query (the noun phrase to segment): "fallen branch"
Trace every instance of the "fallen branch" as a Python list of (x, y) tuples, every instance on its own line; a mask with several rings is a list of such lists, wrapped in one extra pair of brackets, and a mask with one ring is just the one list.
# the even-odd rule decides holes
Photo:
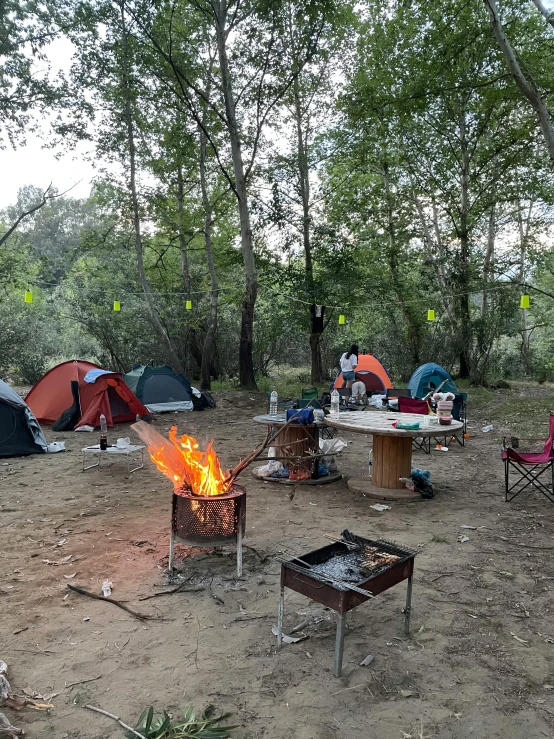
[(156, 617), (140, 613), (129, 608), (119, 601), (112, 598), (98, 595), (76, 586), (67, 583), (67, 588), (70, 590), (99, 601), (111, 603), (132, 615), (140, 620), (160, 620)]
[(96, 681), (102, 677), (103, 676), (98, 676), (91, 678), (82, 680), (67, 684), (66, 682), (65, 686), (66, 687), (64, 688), (69, 689), (77, 685), (79, 685), (91, 682)]
[(172, 589), (163, 591), (153, 594), (139, 598), (139, 601), (144, 601), (150, 599), (164, 596), (181, 592), (200, 592), (205, 590), (205, 587), (196, 587), (186, 588), (183, 584)]
[(138, 732), (130, 726), (126, 724), (118, 717), (108, 712), (96, 707), (86, 704), (84, 708), (103, 715), (108, 717), (118, 722), (120, 726), (129, 731), (134, 735), (140, 739), (147, 739), (144, 735)]

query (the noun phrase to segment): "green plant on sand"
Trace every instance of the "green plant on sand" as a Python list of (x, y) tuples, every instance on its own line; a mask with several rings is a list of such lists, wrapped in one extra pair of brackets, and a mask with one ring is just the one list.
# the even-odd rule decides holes
[[(153, 706), (144, 711), (139, 718), (136, 728), (137, 733), (147, 739), (229, 739), (231, 730), (238, 727), (234, 726), (222, 726), (221, 722), (227, 718), (229, 714), (214, 717), (214, 710), (212, 706), (207, 707), (200, 717), (196, 718), (194, 710), (191, 706), (185, 709), (183, 718), (173, 719), (166, 712), (161, 716), (155, 716)], [(125, 735), (129, 739), (135, 739), (138, 735), (128, 730)]]

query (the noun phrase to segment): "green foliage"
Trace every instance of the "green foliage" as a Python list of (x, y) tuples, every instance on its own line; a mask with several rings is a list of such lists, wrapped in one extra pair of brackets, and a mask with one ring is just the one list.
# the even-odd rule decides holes
[[(141, 714), (135, 730), (139, 732), (147, 739), (229, 739), (230, 731), (237, 727), (221, 725), (229, 715), (214, 716), (213, 707), (208, 707), (197, 719), (193, 707), (185, 709), (182, 719), (172, 719), (166, 712), (161, 716), (156, 716), (152, 706)], [(124, 735), (129, 739), (134, 739), (135, 735), (129, 731)]]

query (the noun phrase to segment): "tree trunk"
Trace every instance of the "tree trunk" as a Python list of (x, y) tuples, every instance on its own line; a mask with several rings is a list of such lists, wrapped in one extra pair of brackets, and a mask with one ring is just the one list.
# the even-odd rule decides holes
[(311, 382), (315, 384), (321, 383), (325, 380), (324, 376), (321, 352), (321, 345), (320, 341), (321, 337), (321, 333), (312, 332), (310, 335), (311, 363)]
[(414, 203), (422, 226), (424, 244), (426, 248), (428, 258), (432, 265), (435, 272), (435, 276), (440, 290), (443, 304), (450, 322), (453, 327), (457, 324), (451, 301), (448, 295), (448, 286), (443, 262), (444, 258), (444, 249), (438, 219), (438, 210), (434, 197), (432, 202), (433, 214), (433, 223), (434, 239), (422, 205), (414, 187), (413, 192)]
[(179, 357), (174, 350), (169, 336), (162, 323), (156, 308), (145, 271), (144, 262), (140, 212), (136, 183), (136, 153), (129, 73), (130, 75), (130, 67), (128, 55), (128, 41), (123, 0), (120, 3), (122, 31), (123, 54), (122, 77), (122, 90), (124, 101), (124, 115), (126, 127), (130, 169), (129, 187), (131, 196), (132, 216), (135, 239), (135, 248), (139, 278), (145, 297), (155, 331), (166, 350), (174, 369), (184, 374), (184, 368)]
[(216, 32), (220, 79), (225, 104), (226, 118), (232, 157), (234, 177), (234, 190), (238, 203), (241, 237), (241, 247), (245, 269), (246, 282), (242, 308), (241, 328), (239, 354), (239, 379), (241, 387), (248, 389), (257, 389), (253, 361), (253, 335), (254, 313), (258, 286), (248, 199), (243, 157), (235, 110), (235, 99), (230, 76), (226, 43), (228, 30), (226, 26), (228, 9), (227, 0), (214, 0), (213, 5), (216, 16)]
[(466, 129), (466, 107), (464, 103), (460, 118), (459, 132), (461, 153), (460, 200), (460, 220), (458, 232), (460, 243), (460, 261), (459, 270), (460, 298), (459, 302), (461, 327), (460, 335), (461, 339), (460, 356), (460, 378), (468, 378), (471, 374), (471, 350), (472, 340), (469, 285), (470, 247), (468, 224), (469, 208), (469, 159)]
[(182, 164), (179, 164), (177, 170), (177, 182), (178, 186), (177, 199), (177, 220), (179, 245), (181, 260), (181, 274), (185, 295), (185, 299), (190, 298), (191, 282), (190, 270), (188, 260), (188, 246), (184, 230), (184, 190), (183, 171)]
[(405, 320), (408, 330), (408, 337), (411, 348), (412, 361), (415, 366), (420, 365), (420, 338), (418, 326), (404, 298), (404, 293), (401, 282), (399, 273), (398, 254), (398, 247), (394, 217), (394, 213), (390, 183), (388, 162), (383, 162), (383, 178), (385, 189), (387, 208), (387, 231), (389, 239), (389, 249), (388, 260), (394, 291)]
[(490, 208), (487, 244), (483, 266), (483, 289), (482, 296), (481, 317), (485, 322), (488, 311), (488, 287), (493, 267), (496, 230), (496, 208), (494, 202)]
[[(296, 73), (293, 83), (294, 113), (296, 126), (297, 146), (298, 184), (302, 208), (302, 237), (305, 260), (305, 276), (307, 292), (315, 303), (315, 290), (311, 238), (311, 228), (309, 166), (307, 150), (307, 144), (303, 128), (303, 114), (299, 78)], [(312, 316), (310, 337), (309, 341), (311, 352), (311, 382), (316, 384), (324, 381), (320, 343), (321, 334), (314, 330), (315, 323)], [(291, 47), (294, 42), (291, 29), (290, 38)]]
[[(527, 213), (524, 218), (522, 211), (522, 203), (518, 202), (517, 218), (520, 242), (520, 249), (519, 282), (523, 289), (525, 278), (525, 262), (530, 230), (531, 218), (534, 203), (531, 200)], [(532, 372), (530, 345), (530, 332), (527, 321), (527, 309), (521, 309), (521, 333), (522, 339), (521, 352), (526, 374), (531, 376)]]
[[(526, 76), (520, 66), (513, 48), (505, 34), (500, 18), (496, 0), (483, 0), (489, 11), (492, 29), (498, 44), (504, 56), (511, 74), (517, 86), (536, 112), (540, 127), (542, 131), (550, 159), (551, 165), (554, 169), (554, 128), (547, 105), (530, 76)], [(538, 3), (533, 0), (542, 13), (542, 3)]]
[(215, 339), (217, 327), (218, 309), (218, 294), (219, 286), (214, 262), (212, 244), (212, 207), (208, 191), (206, 175), (206, 163), (207, 143), (205, 134), (200, 131), (200, 178), (204, 216), (204, 238), (211, 289), (210, 294), (210, 312), (207, 329), (203, 345), (201, 369), (201, 390), (211, 390), (211, 368), (215, 345)]

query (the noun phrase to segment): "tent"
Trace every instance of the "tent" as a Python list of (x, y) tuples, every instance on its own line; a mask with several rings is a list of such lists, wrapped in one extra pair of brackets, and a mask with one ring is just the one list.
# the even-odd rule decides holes
[[(65, 430), (85, 426), (98, 427), (100, 415), (104, 414), (109, 428), (116, 423), (134, 421), (138, 415), (144, 420), (150, 421), (151, 417), (148, 411), (124, 382), (121, 374), (107, 371), (90, 362), (82, 361), (69, 361), (56, 366), (43, 376), (26, 397), (26, 402), (41, 423), (55, 423), (63, 414), (68, 421), (63, 424), (56, 424), (56, 430)], [(77, 392), (72, 392), (72, 383)]]
[(422, 398), (434, 389), (438, 389), (444, 381), (440, 392), (449, 392), (458, 393), (457, 388), (449, 373), (442, 367), (434, 363), (427, 363), (417, 368), (412, 375), (408, 383), (408, 387), (413, 398)]
[(0, 379), (0, 458), (20, 456), (43, 453), (47, 451), (47, 443), (39, 424), (27, 405), (13, 389)]
[[(360, 354), (358, 357), (358, 364), (355, 370), (356, 375), (356, 379), (363, 381), (368, 392), (383, 393), (388, 388), (394, 387), (387, 372), (383, 366), (375, 356), (371, 354)], [(343, 384), (342, 373), (340, 371), (331, 388), (341, 388)]]
[(193, 401), (191, 384), (185, 376), (175, 371), (171, 366), (165, 365), (161, 366), (137, 365), (129, 372), (123, 375), (123, 379), (131, 390), (151, 412), (178, 411), (193, 411)]

